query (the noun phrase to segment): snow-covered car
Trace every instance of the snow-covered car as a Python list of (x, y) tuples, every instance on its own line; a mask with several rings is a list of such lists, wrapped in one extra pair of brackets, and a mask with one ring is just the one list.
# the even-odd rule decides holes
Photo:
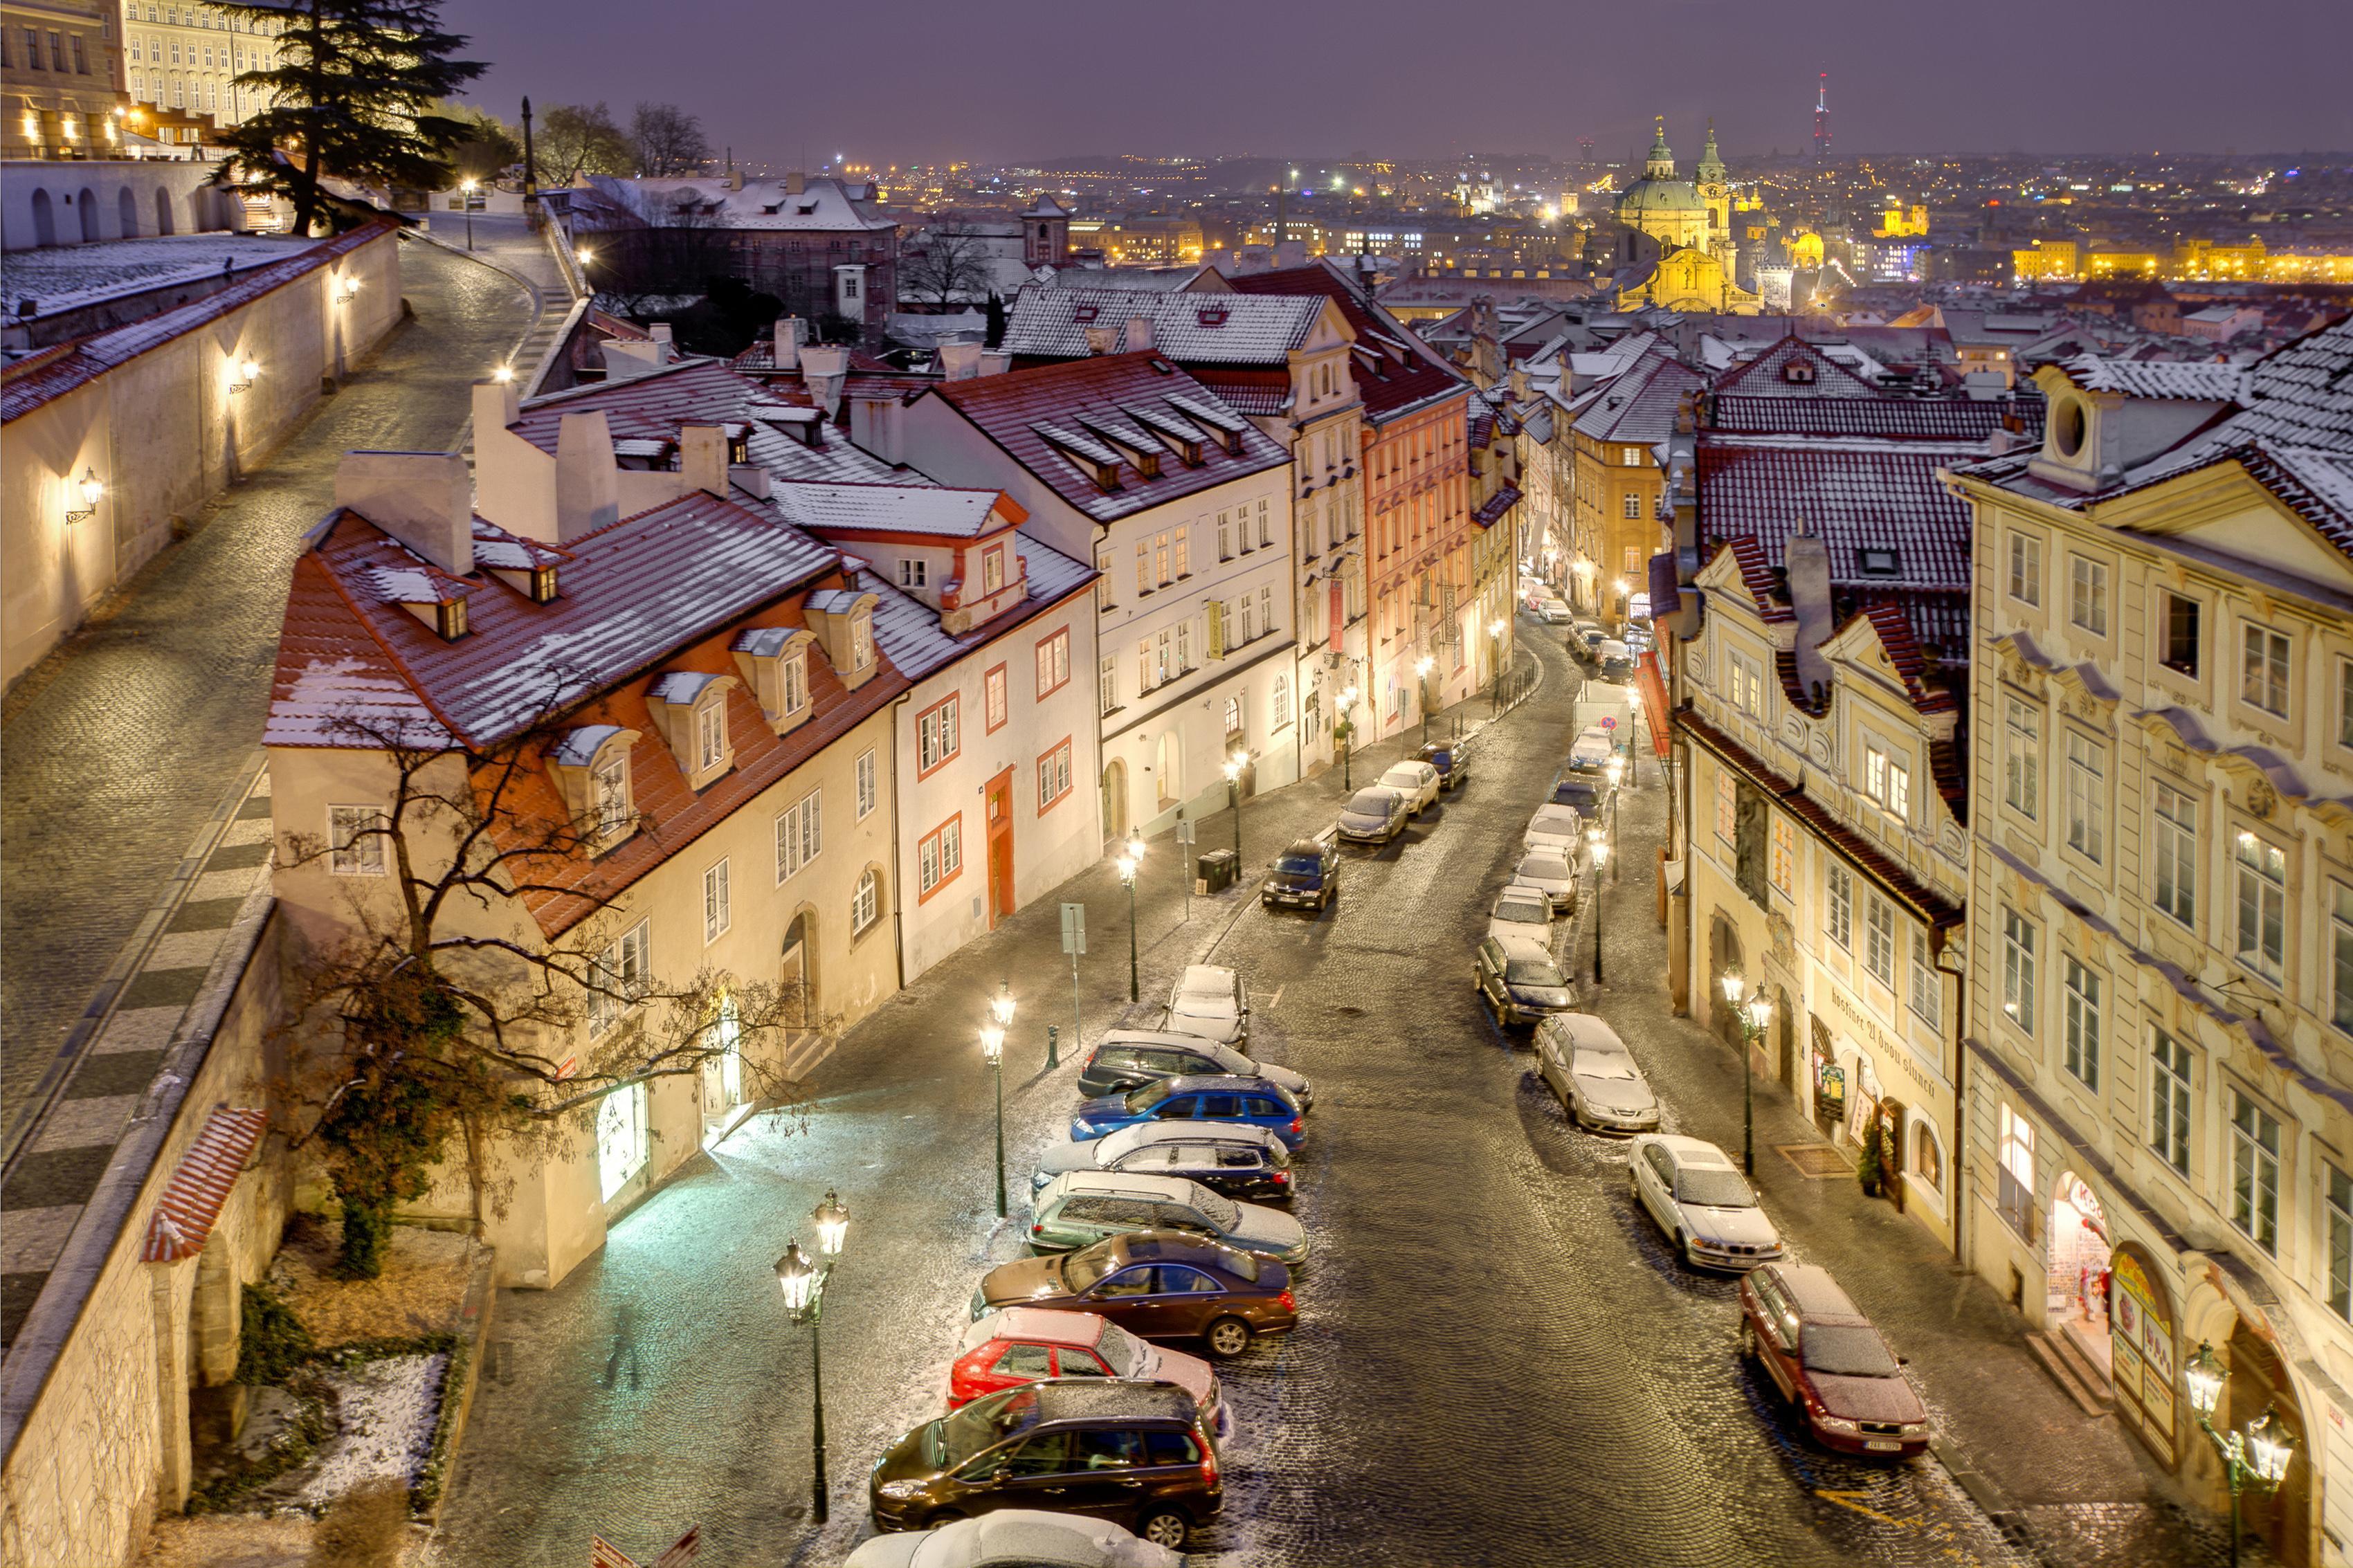
[(1566, 911), (1575, 905), (1577, 888), (1576, 868), (1567, 856), (1557, 851), (1546, 849), (1528, 851), (1514, 868), (1511, 879), (1514, 884), (1539, 889), (1546, 893), (1556, 911)]
[(1548, 950), (1553, 910), (1550, 900), (1542, 889), (1511, 884), (1503, 889), (1493, 906), (1485, 935), (1500, 940), (1528, 939)]
[(1574, 987), (1549, 952), (1548, 944), (1530, 938), (1490, 939), (1482, 940), (1474, 955), (1474, 984), (1493, 1008), (1499, 1023), (1506, 1028), (1533, 1024), (1574, 1006)]
[(1443, 783), (1439, 773), (1430, 763), (1417, 760), (1405, 760), (1393, 764), (1380, 775), (1376, 786), (1394, 791), (1406, 800), (1409, 816), (1417, 816), (1438, 801)]
[(1222, 1074), (1263, 1077), (1291, 1092), (1304, 1107), (1313, 1104), (1310, 1085), (1303, 1076), (1284, 1068), (1257, 1062), (1232, 1046), (1186, 1032), (1113, 1029), (1087, 1056), (1077, 1085), (1082, 1092), (1090, 1096), (1133, 1089), (1165, 1077)]
[(1015, 1306), (987, 1313), (967, 1326), (943, 1380), (947, 1410), (1003, 1389), (1052, 1376), (1092, 1376), (1173, 1383), (1188, 1392), (1215, 1431), (1226, 1429), (1219, 1382), (1213, 1368), (1201, 1358), (1146, 1342), (1097, 1313)]
[(1075, 1171), (1113, 1170), (1187, 1177), (1229, 1197), (1254, 1202), (1289, 1202), (1295, 1194), (1292, 1161), (1280, 1138), (1267, 1129), (1240, 1123), (1180, 1121), (1138, 1123), (1094, 1141), (1065, 1141), (1050, 1144), (1041, 1152), (1032, 1181), (1033, 1191), (1043, 1190), (1056, 1176)]
[(1550, 598), (1542, 602), (1537, 610), (1539, 616), (1548, 625), (1568, 624), (1574, 620), (1574, 612), (1567, 603), (1557, 598)]
[(1589, 657), (1607, 634), (1599, 621), (1585, 617), (1577, 617), (1571, 622), (1571, 635), (1576, 649)]
[(1725, 1152), (1702, 1140), (1672, 1134), (1648, 1133), (1637, 1135), (1628, 1159), (1635, 1198), (1673, 1240), (1678, 1251), (1693, 1268), (1740, 1272), (1782, 1257), (1783, 1244), (1775, 1227), (1758, 1205), (1753, 1188)]
[(1237, 972), (1227, 967), (1198, 964), (1185, 968), (1173, 984), (1163, 1027), (1168, 1032), (1193, 1035), (1218, 1044), (1240, 1047), (1248, 1038), (1249, 1010), (1245, 990)]
[(1585, 822), (1574, 806), (1548, 804), (1536, 809), (1524, 835), (1524, 847), (1528, 851), (1546, 850), (1570, 859), (1572, 866), (1579, 864), (1585, 852), (1584, 836)]
[(1622, 1040), (1606, 1022), (1589, 1014), (1564, 1013), (1542, 1021), (1535, 1038), (1540, 1076), (1558, 1093), (1571, 1118), (1580, 1125), (1598, 1131), (1632, 1133), (1656, 1129), (1659, 1118), (1658, 1105), (1650, 1087)]
[(1599, 679), (1605, 682), (1623, 684), (1631, 680), (1634, 674), (1634, 662), (1631, 651), (1625, 641), (1606, 637), (1596, 648)]
[(1179, 1552), (1139, 1538), (1117, 1523), (1076, 1514), (1028, 1509), (1006, 1509), (923, 1531), (879, 1534), (860, 1544), (846, 1560), (845, 1568), (1001, 1568), (1008, 1563), (1044, 1568), (1181, 1568), (1184, 1559)]
[(1568, 772), (1596, 774), (1605, 774), (1608, 762), (1616, 753), (1612, 731), (1595, 725), (1583, 730), (1573, 743), (1566, 763)]
[(1380, 844), (1395, 839), (1407, 826), (1410, 814), (1406, 800), (1396, 792), (1374, 784), (1357, 791), (1344, 806), (1335, 822), (1336, 836), (1345, 842)]
[(1114, 1236), (1146, 1230), (1177, 1230), (1294, 1267), (1303, 1261), (1310, 1247), (1303, 1225), (1290, 1215), (1269, 1206), (1233, 1201), (1188, 1178), (1097, 1169), (1060, 1173), (1036, 1194), (1028, 1243), (1037, 1252), (1075, 1250)]

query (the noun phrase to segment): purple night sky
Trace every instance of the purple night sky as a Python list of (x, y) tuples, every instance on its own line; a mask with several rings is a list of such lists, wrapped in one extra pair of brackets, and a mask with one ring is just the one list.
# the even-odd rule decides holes
[(1703, 116), (1715, 115), (1728, 156), (1801, 146), (1808, 136), (1815, 72), (1828, 69), (1840, 152), (2304, 151), (2353, 147), (2353, 10), (2345, 0), (1809, 0), (1792, 6), (1729, 0), (1496, 0), (1468, 7), (1421, 0), (1199, 0), (1184, 7), (1050, 0), (889, 0), (854, 5), (722, 0), (445, 0), (444, 19), (493, 65), (476, 96), (508, 116), (526, 92), (541, 103), (604, 100), (622, 122), (636, 100), (671, 100), (700, 115), (714, 145), (776, 164), (841, 153), (861, 163), (965, 157), (987, 163), (1102, 153), (1432, 157), (1478, 149), (1570, 155), (1583, 134), (1608, 158), (1640, 154), (1653, 114), (1664, 113), (1679, 155), (1696, 155)]

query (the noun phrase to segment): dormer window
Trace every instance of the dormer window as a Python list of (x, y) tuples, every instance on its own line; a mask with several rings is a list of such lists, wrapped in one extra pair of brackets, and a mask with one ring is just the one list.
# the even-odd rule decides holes
[(2083, 451), (2088, 431), (2088, 412), (2084, 399), (2066, 396), (2059, 401), (2051, 416), (2051, 440), (2053, 450), (2061, 457), (2073, 458)]
[(749, 629), (737, 637), (733, 645), (739, 669), (743, 671), (771, 727), (780, 734), (809, 715), (812, 702), (807, 660), (815, 637), (806, 630), (784, 626)]
[(739, 682), (736, 676), (679, 671), (659, 677), (648, 692), (648, 705), (665, 730), (666, 737), (691, 789), (702, 790), (733, 765), (732, 741), (726, 719), (727, 692)]
[(1004, 586), (1004, 551), (1002, 545), (989, 547), (984, 551), (982, 558), (982, 591), (984, 595), (993, 595)]
[(920, 558), (901, 558), (898, 563), (898, 581), (901, 587), (916, 588), (927, 586), (927, 562)]
[(565, 732), (547, 752), (547, 762), (587, 853), (601, 855), (632, 836), (639, 821), (633, 793), (631, 757), (639, 732), (610, 724), (584, 726)]
[(714, 698), (704, 700), (695, 712), (696, 754), (697, 772), (704, 772), (719, 768), (725, 760), (727, 752), (724, 700)]
[(591, 802), (595, 835), (600, 842), (614, 837), (631, 823), (635, 816), (627, 750), (622, 748), (600, 762), (591, 773)]
[(1858, 570), (1862, 574), (1874, 576), (1895, 576), (1900, 574), (1899, 554), (1895, 550), (1888, 548), (1862, 548), (1858, 552)]
[(871, 610), (861, 607), (853, 616), (851, 625), (852, 667), (854, 670), (864, 670), (874, 663), (874, 646)]
[(1794, 385), (1808, 385), (1816, 383), (1817, 375), (1815, 366), (1806, 359), (1793, 357), (1783, 363), (1781, 374), (1785, 383)]
[(467, 600), (459, 597), (442, 602), (436, 608), (436, 620), (438, 634), (446, 641), (455, 641), (464, 637), (468, 630)]

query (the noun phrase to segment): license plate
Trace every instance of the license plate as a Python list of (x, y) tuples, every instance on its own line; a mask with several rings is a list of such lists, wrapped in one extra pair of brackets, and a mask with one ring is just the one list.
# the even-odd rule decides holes
[(1865, 1444), (1867, 1450), (1876, 1452), (1893, 1452), (1901, 1450), (1901, 1444), (1896, 1441), (1882, 1439), (1868, 1439)]

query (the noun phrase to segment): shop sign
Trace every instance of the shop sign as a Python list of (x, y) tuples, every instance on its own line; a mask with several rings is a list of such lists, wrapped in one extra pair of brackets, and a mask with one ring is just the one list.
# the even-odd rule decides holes
[(2137, 1431), (2168, 1468), (2175, 1461), (2173, 1436), (2176, 1423), (2174, 1333), (2167, 1294), (2137, 1247), (2126, 1243), (2116, 1247), (2112, 1258), (2111, 1378), (2116, 1396)]

